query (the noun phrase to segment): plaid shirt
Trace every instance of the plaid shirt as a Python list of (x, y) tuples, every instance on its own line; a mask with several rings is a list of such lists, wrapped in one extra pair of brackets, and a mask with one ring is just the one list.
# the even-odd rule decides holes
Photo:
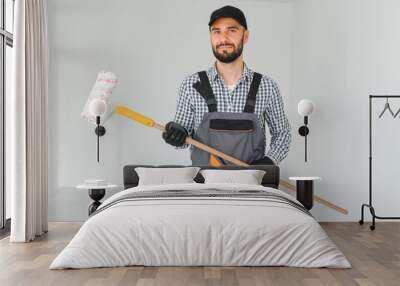
[[(287, 156), (291, 141), (291, 127), (284, 111), (283, 101), (277, 84), (269, 77), (263, 75), (258, 91), (256, 100), (255, 111), (261, 124), (261, 128), (266, 136), (265, 127), (265, 122), (267, 123), (271, 136), (270, 147), (266, 155), (278, 164)], [(180, 87), (179, 94), (177, 101), (177, 109), (174, 121), (184, 126), (191, 136), (195, 133), (208, 109), (207, 105), (203, 97), (193, 88), (193, 84), (200, 80), (198, 74), (196, 73), (185, 78)], [(217, 108), (218, 112), (243, 112), (251, 82), (253, 77), (254, 72), (245, 65), (240, 79), (232, 93), (227, 87), (214, 66), (207, 70), (207, 74), (217, 102)], [(189, 145), (185, 145), (180, 148), (187, 148)]]

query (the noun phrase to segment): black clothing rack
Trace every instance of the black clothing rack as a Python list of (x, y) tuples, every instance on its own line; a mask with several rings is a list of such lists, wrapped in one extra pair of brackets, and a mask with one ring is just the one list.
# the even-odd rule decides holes
[(380, 98), (378, 99), (385, 98), (385, 99), (392, 98), (400, 98), (400, 95), (370, 95), (369, 98), (369, 203), (367, 204), (362, 204), (361, 209), (361, 219), (359, 220), (359, 224), (363, 225), (364, 221), (364, 207), (368, 207), (372, 216), (372, 224), (370, 227), (371, 231), (375, 229), (375, 219), (388, 219), (395, 220), (400, 219), (400, 217), (385, 217), (376, 215), (372, 200), (372, 103), (374, 98)]

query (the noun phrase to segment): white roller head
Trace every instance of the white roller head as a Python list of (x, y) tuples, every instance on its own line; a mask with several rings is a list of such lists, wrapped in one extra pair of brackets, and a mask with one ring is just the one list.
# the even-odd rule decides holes
[(314, 108), (314, 103), (310, 100), (306, 99), (302, 99), (298, 104), (298, 113), (302, 116), (307, 116), (311, 114), (313, 112)]
[[(104, 108), (104, 113), (101, 115), (103, 123), (107, 117), (113, 112), (113, 108), (107, 108), (110, 104), (110, 97), (114, 88), (118, 81), (116, 76), (111, 72), (104, 71), (100, 71), (98, 75), (95, 83), (93, 86), (88, 99), (87, 100), (81, 115), (85, 118), (90, 122), (94, 124), (96, 123), (96, 115), (93, 115), (98, 113), (99, 109)], [(97, 101), (95, 101), (94, 105), (92, 111), (90, 108), (91, 104), (93, 100), (99, 100), (103, 101), (104, 105), (103, 107), (101, 106), (102, 104)], [(91, 111), (98, 112), (96, 113), (92, 113)], [(109, 110), (106, 112), (107, 109)]]

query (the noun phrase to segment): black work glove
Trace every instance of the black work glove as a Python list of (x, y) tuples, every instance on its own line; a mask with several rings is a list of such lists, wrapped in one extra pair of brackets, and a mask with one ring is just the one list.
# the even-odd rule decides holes
[(187, 130), (181, 125), (175, 122), (172, 121), (167, 123), (165, 127), (165, 131), (162, 134), (162, 136), (166, 143), (167, 143), (173, 146), (179, 147), (183, 145), (184, 145), (186, 138), (188, 134)]
[(250, 163), (250, 165), (275, 165), (275, 164), (269, 157), (265, 156), (263, 158), (259, 159), (256, 160)]

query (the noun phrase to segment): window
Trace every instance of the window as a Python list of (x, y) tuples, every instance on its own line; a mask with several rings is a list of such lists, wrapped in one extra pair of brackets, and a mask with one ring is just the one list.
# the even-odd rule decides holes
[(13, 32), (14, 12), (14, 0), (0, 0), (0, 230), (0, 237), (4, 231), (9, 230), (10, 206), (10, 194), (6, 193), (5, 182), (5, 104), (6, 104), (5, 100), (6, 96), (11, 92), (11, 77), (12, 63)]

